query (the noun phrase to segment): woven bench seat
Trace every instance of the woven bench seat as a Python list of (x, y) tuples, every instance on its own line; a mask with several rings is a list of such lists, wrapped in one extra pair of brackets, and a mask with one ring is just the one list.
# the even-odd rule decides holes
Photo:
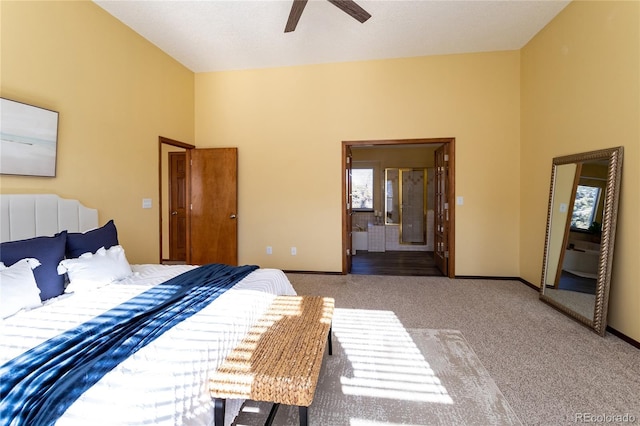
[(300, 425), (307, 425), (307, 407), (312, 403), (318, 379), (325, 347), (329, 343), (329, 354), (331, 354), (331, 323), (334, 307), (334, 298), (311, 296), (277, 296), (265, 313), (251, 329), (240, 345), (231, 352), (213, 375), (209, 387), (211, 395), (215, 400), (215, 426), (223, 426), (225, 403), (226, 399), (245, 399), (275, 403), (266, 424), (272, 421), (279, 404), (292, 405), (300, 407)]

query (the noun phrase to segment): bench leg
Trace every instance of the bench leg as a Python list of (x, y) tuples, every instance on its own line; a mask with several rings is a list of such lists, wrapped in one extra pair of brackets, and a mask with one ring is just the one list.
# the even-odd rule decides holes
[(330, 327), (328, 335), (328, 351), (329, 355), (332, 355), (332, 328)]
[(274, 403), (271, 409), (267, 419), (265, 423), (265, 426), (271, 426), (276, 415), (278, 408), (280, 404), (278, 403)]
[(215, 398), (214, 405), (214, 426), (224, 426), (225, 410), (226, 400), (222, 398)]
[(299, 410), (300, 426), (308, 426), (308, 407), (304, 406), (299, 406)]

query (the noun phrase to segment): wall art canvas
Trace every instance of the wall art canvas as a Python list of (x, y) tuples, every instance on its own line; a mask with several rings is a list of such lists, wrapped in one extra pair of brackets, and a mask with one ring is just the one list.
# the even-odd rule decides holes
[(0, 174), (37, 176), (54, 177), (56, 173), (56, 165), (58, 122), (58, 112), (3, 98), (0, 98)]

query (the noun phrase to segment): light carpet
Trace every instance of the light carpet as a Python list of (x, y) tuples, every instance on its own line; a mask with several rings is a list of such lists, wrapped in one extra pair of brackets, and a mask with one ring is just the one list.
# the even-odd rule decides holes
[[(407, 425), (517, 425), (522, 424), (460, 331), (428, 329), (406, 329), (392, 311), (349, 309), (336, 309), (333, 324), (333, 356), (325, 355), (313, 404), (309, 407), (309, 424), (322, 426)], [(234, 423), (236, 425), (263, 425), (270, 408), (270, 404), (248, 401)], [(273, 425), (299, 425), (298, 408), (281, 405)]]

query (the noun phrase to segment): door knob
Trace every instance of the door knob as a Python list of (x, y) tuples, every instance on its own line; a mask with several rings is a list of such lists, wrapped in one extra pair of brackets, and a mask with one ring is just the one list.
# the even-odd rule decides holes
[(176, 215), (179, 213), (177, 211), (173, 211), (172, 210), (171, 215)]
[(235, 214), (231, 214), (230, 217), (230, 219), (235, 219), (236, 217), (236, 215)]

